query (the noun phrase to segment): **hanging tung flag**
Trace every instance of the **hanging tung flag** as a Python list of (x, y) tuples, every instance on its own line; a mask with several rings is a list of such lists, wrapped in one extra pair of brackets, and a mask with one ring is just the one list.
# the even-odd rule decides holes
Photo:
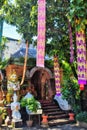
[(44, 67), (44, 63), (45, 49), (45, 34), (46, 26), (45, 28), (46, 16), (46, 4), (45, 0), (38, 0), (38, 31), (37, 46), (37, 59), (36, 63), (37, 61), (36, 66), (43, 67)]
[(76, 39), (77, 53), (77, 66), (78, 80), (78, 84), (80, 84), (80, 89), (83, 90), (84, 90), (84, 86), (86, 83), (86, 50), (85, 35), (85, 31), (82, 29), (80, 29), (80, 30), (76, 32)]
[(68, 22), (69, 32), (70, 44), (70, 62), (71, 64), (74, 60), (74, 49), (73, 42), (72, 29), (69, 19)]
[(57, 96), (60, 96), (61, 95), (60, 82), (60, 72), (59, 67), (58, 60), (57, 56), (54, 56), (54, 69), (55, 81), (56, 93)]

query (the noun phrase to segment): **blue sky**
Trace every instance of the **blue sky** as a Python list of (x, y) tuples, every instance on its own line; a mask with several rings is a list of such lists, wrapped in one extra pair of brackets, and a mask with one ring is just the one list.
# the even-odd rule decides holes
[(16, 31), (16, 27), (8, 24), (5, 22), (4, 21), (3, 27), (3, 31), (2, 35), (6, 37), (13, 38), (11, 39), (16, 39), (20, 40), (21, 39), (21, 35), (17, 33), (19, 32)]

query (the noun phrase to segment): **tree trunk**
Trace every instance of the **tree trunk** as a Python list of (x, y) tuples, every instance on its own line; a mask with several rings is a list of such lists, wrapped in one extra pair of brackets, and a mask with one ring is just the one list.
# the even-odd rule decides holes
[(24, 63), (23, 73), (22, 78), (20, 85), (22, 85), (24, 82), (26, 70), (27, 64), (28, 52), (28, 41), (26, 41), (26, 50)]

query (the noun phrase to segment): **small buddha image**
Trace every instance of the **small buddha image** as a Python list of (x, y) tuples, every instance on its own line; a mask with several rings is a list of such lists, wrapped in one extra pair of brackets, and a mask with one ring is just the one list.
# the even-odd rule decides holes
[(11, 104), (12, 116), (13, 119), (16, 120), (20, 120), (21, 119), (21, 115), (19, 111), (20, 109), (20, 104), (17, 100), (18, 98), (16, 94), (16, 93), (14, 93), (13, 98), (13, 102)]
[(7, 85), (8, 90), (13, 91), (11, 90), (16, 91), (20, 89), (20, 84), (19, 83), (17, 74), (15, 70), (14, 69), (10, 75), (9, 74)]

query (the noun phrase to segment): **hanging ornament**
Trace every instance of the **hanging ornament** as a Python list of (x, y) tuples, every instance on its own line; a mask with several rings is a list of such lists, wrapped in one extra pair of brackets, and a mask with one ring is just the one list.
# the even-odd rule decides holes
[(74, 50), (73, 41), (72, 30), (71, 25), (69, 19), (68, 22), (69, 32), (70, 44), (70, 62), (71, 64), (74, 60)]
[[(80, 90), (84, 90), (84, 86), (86, 83), (86, 48), (85, 37), (85, 33), (84, 29), (81, 29), (80, 27), (79, 31), (76, 32), (76, 39), (77, 53), (77, 66), (78, 80), (78, 84), (80, 84)], [(79, 23), (79, 21), (76, 22)]]
[(46, 24), (46, 4), (45, 0), (38, 0), (38, 31), (37, 46), (37, 59), (36, 63), (37, 61), (36, 65), (40, 67), (44, 67), (44, 63), (45, 49), (45, 36), (46, 26), (45, 28)]
[(61, 94), (60, 81), (60, 72), (59, 67), (58, 60), (57, 56), (54, 56), (54, 69), (55, 81), (56, 93), (57, 96), (60, 96)]

